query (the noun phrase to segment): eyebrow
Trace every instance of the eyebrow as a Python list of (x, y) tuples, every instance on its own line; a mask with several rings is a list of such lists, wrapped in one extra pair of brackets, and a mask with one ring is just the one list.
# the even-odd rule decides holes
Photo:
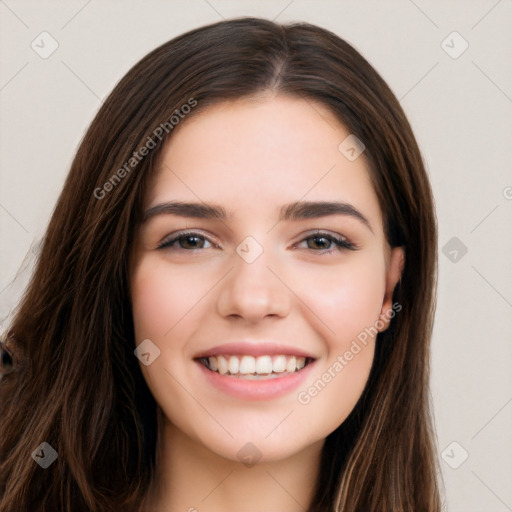
[[(365, 216), (353, 206), (347, 203), (335, 201), (296, 201), (282, 206), (280, 210), (279, 221), (285, 221), (290, 220), (294, 221), (336, 215), (342, 215), (351, 217), (356, 219), (363, 223), (373, 234), (373, 229)], [(143, 224), (155, 216), (163, 214), (202, 219), (215, 219), (224, 221), (231, 217), (222, 206), (215, 204), (175, 201), (170, 201), (155, 205), (146, 210), (143, 219)]]

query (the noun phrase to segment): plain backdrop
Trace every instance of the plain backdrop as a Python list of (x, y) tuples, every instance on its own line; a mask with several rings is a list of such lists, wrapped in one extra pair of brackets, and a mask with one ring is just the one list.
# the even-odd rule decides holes
[(39, 241), (49, 220), (80, 139), (107, 94), (136, 61), (160, 44), (192, 28), (235, 16), (260, 16), (281, 22), (308, 21), (331, 30), (354, 45), (382, 75), (400, 100), (417, 136), (434, 190), (439, 226), (439, 288), (432, 354), (432, 393), (440, 457), (446, 491), (446, 505), (449, 512), (504, 512), (512, 510), (512, 270), (512, 173), (511, 168), (512, 146), (512, 0), (451, 1), (402, 0), (360, 1), (265, 0), (112, 1), (86, 0), (61, 2), (0, 0), (1, 103), (0, 140), (1, 183), (0, 204), (1, 261), (0, 270), (0, 317), (3, 330), (28, 278)]

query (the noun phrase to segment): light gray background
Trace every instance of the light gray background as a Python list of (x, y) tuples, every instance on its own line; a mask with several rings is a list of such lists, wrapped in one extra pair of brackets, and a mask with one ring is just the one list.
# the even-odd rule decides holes
[[(48, 221), (82, 135), (108, 93), (131, 66), (154, 47), (191, 28), (239, 15), (257, 15), (282, 22), (303, 20), (328, 28), (349, 41), (375, 66), (397, 95), (411, 122), (426, 161), (435, 195), (439, 225), (440, 263), (438, 302), (432, 353), (432, 392), (448, 511), (453, 512), (512, 512), (512, 372), (512, 269), (511, 262), (512, 179), (511, 164), (512, 148), (512, 0), (450, 1), (402, 0), (386, 1), (237, 1), (233, 0), (147, 1), (143, 2), (86, 0), (61, 2), (0, 0), (1, 33), (0, 122), (1, 185), (0, 200), (1, 265), (0, 270), (0, 313), (2, 331), (28, 277), (39, 240)], [(33, 40), (41, 46), (39, 33), (48, 31), (60, 47), (45, 60), (30, 47)], [(456, 59), (449, 56), (463, 49), (463, 41), (449, 34), (456, 30), (470, 47)], [(466, 255), (451, 244), (441, 251), (453, 236), (468, 248)], [(466, 451), (470, 456), (456, 469), (463, 459)]]

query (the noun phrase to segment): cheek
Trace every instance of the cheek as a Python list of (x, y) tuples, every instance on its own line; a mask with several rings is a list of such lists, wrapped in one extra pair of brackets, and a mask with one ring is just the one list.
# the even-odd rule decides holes
[(188, 272), (178, 265), (173, 270), (164, 260), (145, 256), (139, 263), (134, 272), (132, 282), (132, 305), (136, 337), (136, 341), (146, 338), (163, 339), (176, 324), (186, 324), (185, 316), (196, 305), (207, 290), (200, 274)]
[(338, 267), (309, 269), (307, 277), (299, 275), (296, 284), (296, 289), (301, 290), (299, 295), (310, 309), (321, 321), (316, 324), (324, 339), (329, 340), (328, 346), (329, 352), (333, 352), (343, 350), (347, 343), (365, 329), (373, 326), (379, 317), (385, 290), (385, 277), (384, 262), (378, 258), (369, 254), (366, 258), (359, 256), (352, 261)]
[(334, 273), (332, 269), (321, 269), (309, 276), (308, 281), (316, 284), (306, 289), (302, 287), (302, 295), (307, 301), (308, 306), (322, 321), (316, 323), (316, 328), (325, 342), (326, 354), (318, 363), (317, 368), (299, 392), (297, 399), (311, 415), (306, 421), (313, 423), (316, 416), (324, 418), (326, 433), (331, 432), (345, 419), (352, 410), (364, 389), (373, 363), (377, 322), (380, 314), (385, 288), (385, 272), (384, 261), (377, 256), (360, 257), (349, 265), (339, 267)]
[(171, 266), (164, 258), (147, 255), (140, 259), (132, 274), (131, 289), (134, 325), (137, 344), (146, 339), (150, 339), (158, 348), (160, 352), (159, 357), (149, 365), (140, 364), (141, 371), (156, 401), (168, 417), (177, 425), (181, 425), (185, 428), (189, 419), (197, 417), (198, 422), (204, 420), (191, 402), (179, 383), (187, 381), (187, 367), (183, 364), (188, 340), (200, 323), (198, 318), (201, 314), (200, 301), (210, 286), (206, 277), (200, 272), (191, 272), (179, 265)]

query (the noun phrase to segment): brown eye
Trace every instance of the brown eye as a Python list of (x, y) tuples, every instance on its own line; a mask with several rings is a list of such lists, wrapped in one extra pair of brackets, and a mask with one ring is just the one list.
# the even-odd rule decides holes
[[(338, 238), (338, 237), (327, 233), (317, 232), (301, 241), (303, 242), (307, 242), (307, 248), (319, 253), (331, 253), (335, 251), (352, 250), (356, 250), (357, 248), (355, 244), (353, 244), (343, 237)], [(333, 243), (335, 247), (332, 248)]]
[[(323, 236), (313, 236), (315, 237), (310, 237), (306, 240), (311, 241), (313, 241), (316, 246), (320, 245), (320, 247), (311, 247), (312, 244), (308, 244), (309, 248), (316, 249), (329, 249), (331, 243), (332, 245), (333, 241), (327, 237)], [(329, 245), (329, 247), (326, 246)]]
[[(193, 235), (186, 235), (182, 236), (177, 239), (181, 248), (188, 249), (192, 249), (203, 248), (201, 247), (197, 247), (198, 241), (200, 246), (204, 245), (204, 238)], [(200, 242), (202, 241), (203, 243)]]
[[(170, 239), (164, 240), (158, 247), (158, 249), (187, 250), (194, 250), (208, 248), (210, 247), (204, 247), (204, 243), (206, 242), (211, 244), (206, 237), (198, 233), (192, 232), (187, 232), (185, 233), (181, 233), (174, 237)], [(176, 248), (176, 242), (178, 246)]]

